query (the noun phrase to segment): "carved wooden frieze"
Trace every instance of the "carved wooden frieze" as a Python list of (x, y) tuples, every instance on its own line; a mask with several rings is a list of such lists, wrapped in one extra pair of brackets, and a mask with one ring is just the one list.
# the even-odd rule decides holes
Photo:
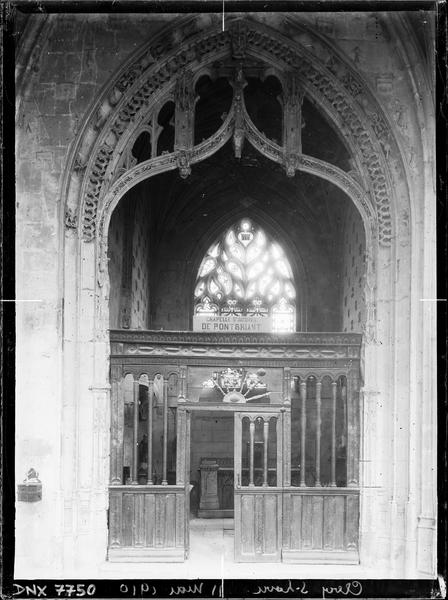
[(241, 345), (260, 344), (268, 345), (287, 344), (328, 346), (333, 345), (344, 345), (360, 347), (362, 335), (358, 333), (321, 332), (297, 332), (289, 334), (241, 333), (227, 333), (161, 331), (135, 330), (124, 331), (115, 329), (110, 331), (110, 342), (126, 343), (133, 342), (163, 342), (180, 343), (237, 344)]
[(281, 336), (258, 334), (226, 334), (228, 335), (194, 332), (140, 332), (112, 331), (111, 336), (111, 356), (139, 356), (185, 358), (208, 360), (212, 358), (238, 358), (246, 361), (253, 359), (263, 360), (338, 359), (359, 359), (361, 339), (360, 334), (314, 334), (298, 333), (287, 336)]
[(128, 355), (112, 350), (111, 365), (115, 366), (119, 365), (125, 373), (133, 373), (136, 378), (144, 374), (167, 372), (173, 373), (177, 370), (181, 373), (180, 368), (205, 365), (211, 368), (222, 368), (224, 359), (228, 366), (240, 366), (249, 362), (252, 368), (290, 368), (294, 375), (312, 374), (319, 370), (336, 378), (341, 374), (346, 374), (354, 365), (359, 363), (359, 358), (355, 357), (329, 358), (261, 358), (234, 356), (227, 355), (218, 357), (200, 356), (181, 356), (177, 357), (160, 355), (130, 354)]

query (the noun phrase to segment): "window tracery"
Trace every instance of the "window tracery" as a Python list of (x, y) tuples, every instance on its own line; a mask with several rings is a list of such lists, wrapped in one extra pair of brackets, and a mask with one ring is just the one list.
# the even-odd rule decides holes
[(273, 240), (259, 227), (249, 219), (245, 218), (227, 230), (220, 240), (211, 245), (200, 265), (194, 292), (194, 315), (199, 316), (229, 316), (271, 318), (273, 333), (295, 332), (296, 294), (291, 266), (281, 246)]

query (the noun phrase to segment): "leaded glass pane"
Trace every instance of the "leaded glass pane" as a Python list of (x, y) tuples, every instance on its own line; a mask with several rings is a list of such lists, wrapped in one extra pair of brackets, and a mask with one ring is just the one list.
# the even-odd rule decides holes
[(271, 239), (257, 226), (248, 219), (243, 219), (224, 233), (222, 237), (210, 247), (200, 266), (194, 293), (195, 299), (195, 314), (205, 316), (210, 315), (264, 317), (272, 317), (272, 330), (279, 333), (295, 331), (295, 298), (296, 294), (291, 267), (281, 245)]

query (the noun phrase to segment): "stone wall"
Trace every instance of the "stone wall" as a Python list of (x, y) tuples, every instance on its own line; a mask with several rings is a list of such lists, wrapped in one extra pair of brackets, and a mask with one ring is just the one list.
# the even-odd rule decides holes
[[(43, 501), (33, 504), (17, 503), (16, 565), (24, 565), (23, 576), (30, 577), (51, 565), (51, 574), (56, 577), (65, 559), (66, 568), (73, 559), (72, 550), (64, 555), (64, 531), (69, 533), (76, 524), (71, 508), (76, 491), (74, 457), (70, 448), (75, 436), (75, 408), (70, 401), (66, 386), (76, 389), (78, 382), (61, 381), (63, 360), (72, 360), (71, 343), (63, 329), (64, 310), (70, 312), (71, 298), (63, 298), (63, 279), (78, 277), (74, 271), (63, 273), (65, 242), (71, 240), (75, 230), (68, 228), (64, 234), (63, 174), (70, 148), (87, 113), (105, 82), (139, 45), (165, 23), (163, 17), (120, 15), (60, 15), (30, 14), (27, 19), (29, 30), (22, 36), (23, 44), (18, 51), (17, 68), (21, 78), (18, 82), (16, 177), (16, 281), (17, 297), (21, 299), (16, 311), (17, 341), (16, 378), (16, 481), (21, 482), (31, 466), (38, 471), (43, 484)], [(72, 414), (74, 421), (63, 437), (62, 430), (68, 414)], [(76, 227), (76, 217), (67, 214), (66, 223)], [(26, 22), (22, 18), (17, 24), (22, 30)]]
[(150, 219), (149, 202), (142, 199), (138, 204), (135, 211), (134, 230), (132, 254), (133, 258), (132, 263), (132, 298), (131, 329), (141, 329), (148, 328), (149, 314), (150, 309), (149, 302), (149, 288), (150, 276), (149, 253), (149, 227)]
[(123, 262), (124, 256), (124, 204), (120, 204), (115, 211), (110, 225), (108, 243), (109, 271), (110, 286), (109, 297), (109, 313), (110, 329), (121, 328), (121, 315), (122, 289)]
[(148, 322), (150, 295), (150, 277), (149, 260), (150, 232), (149, 202), (145, 202), (143, 198), (135, 197), (126, 202), (121, 203), (114, 212), (109, 229), (108, 246), (108, 264), (110, 284), (109, 301), (109, 314), (110, 328), (120, 328), (143, 329), (148, 328)]
[(365, 300), (364, 296), (365, 278), (365, 234), (362, 222), (358, 212), (350, 208), (347, 212), (344, 225), (344, 252), (342, 272), (343, 281), (342, 298), (342, 331), (347, 332), (351, 332), (362, 333), (365, 320)]

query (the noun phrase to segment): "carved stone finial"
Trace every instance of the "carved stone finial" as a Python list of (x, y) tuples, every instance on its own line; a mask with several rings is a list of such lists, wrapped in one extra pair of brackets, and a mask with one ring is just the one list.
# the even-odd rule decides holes
[(65, 211), (65, 219), (64, 219), (66, 228), (75, 229), (77, 228), (78, 220), (78, 216), (75, 210), (74, 210), (69, 207), (67, 207)]
[(182, 179), (186, 179), (191, 173), (190, 157), (190, 153), (185, 150), (179, 150), (176, 154), (176, 160), (177, 166), (179, 170), (179, 174)]

